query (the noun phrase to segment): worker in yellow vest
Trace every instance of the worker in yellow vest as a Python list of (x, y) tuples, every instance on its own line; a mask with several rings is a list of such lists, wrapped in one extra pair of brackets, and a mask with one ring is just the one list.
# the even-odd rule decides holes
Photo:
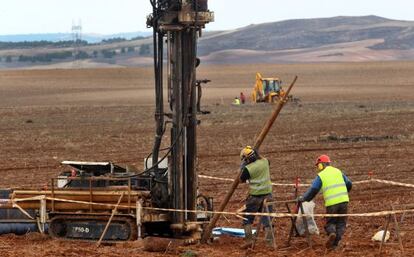
[[(342, 171), (330, 165), (331, 162), (329, 156), (325, 155), (320, 155), (315, 164), (319, 173), (312, 183), (310, 187), (304, 195), (298, 198), (299, 202), (310, 201), (317, 195), (319, 191), (322, 191), (327, 214), (347, 214), (349, 198), (348, 194), (352, 188), (352, 183), (346, 175), (342, 173)], [(328, 239), (325, 246), (329, 249), (333, 249), (337, 247), (341, 239), (345, 232), (347, 217), (326, 217), (325, 231), (328, 233)]]
[[(265, 199), (269, 201), (272, 200), (272, 185), (270, 177), (269, 161), (258, 154), (258, 151), (249, 146), (248, 146), (241, 150), (240, 156), (242, 162), (241, 166), (242, 172), (239, 180), (243, 183), (249, 182), (249, 195), (246, 201), (246, 207), (244, 211), (252, 213), (257, 212), (261, 212), (263, 208), (263, 204)], [(255, 217), (248, 215), (243, 221), (243, 226), (245, 234), (245, 242), (242, 246), (243, 249), (250, 248), (253, 244), (252, 224), (253, 224)], [(271, 217), (262, 216), (260, 221), (265, 229), (265, 236), (267, 244), (270, 246), (273, 238), (272, 231), (270, 227)], [(272, 206), (269, 204), (269, 211), (272, 212)]]
[(240, 99), (237, 97), (235, 97), (232, 103), (234, 105), (240, 105)]

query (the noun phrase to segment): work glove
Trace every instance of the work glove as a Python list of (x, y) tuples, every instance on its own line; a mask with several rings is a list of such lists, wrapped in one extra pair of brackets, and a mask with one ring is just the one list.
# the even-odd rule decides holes
[(240, 170), (243, 170), (247, 165), (243, 160), (240, 165)]

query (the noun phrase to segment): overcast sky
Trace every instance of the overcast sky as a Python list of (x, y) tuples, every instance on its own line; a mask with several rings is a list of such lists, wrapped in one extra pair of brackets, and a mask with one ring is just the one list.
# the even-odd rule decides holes
[[(146, 30), (145, 22), (146, 16), (151, 10), (149, 0), (0, 0), (0, 35), (10, 34), (39, 33), (70, 32), (73, 20), (81, 20), (84, 33), (92, 33), (109, 34), (123, 32), (142, 31)], [(230, 29), (245, 26), (250, 24), (285, 20), (289, 19), (327, 17), (342, 15), (352, 16), (369, 15), (376, 15), (392, 19), (409, 20), (414, 20), (414, 0), (285, 0), (281, 1), (277, 0), (209, 0), (209, 8), (215, 12), (216, 22), (208, 25), (206, 29), (213, 30)]]

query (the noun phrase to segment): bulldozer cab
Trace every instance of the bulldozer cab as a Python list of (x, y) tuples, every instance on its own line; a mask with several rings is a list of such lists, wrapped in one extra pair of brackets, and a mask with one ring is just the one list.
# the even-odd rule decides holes
[(264, 90), (264, 95), (267, 95), (271, 93), (279, 93), (281, 89), (281, 83), (280, 79), (276, 78), (264, 78), (266, 79), (262, 79), (262, 86)]

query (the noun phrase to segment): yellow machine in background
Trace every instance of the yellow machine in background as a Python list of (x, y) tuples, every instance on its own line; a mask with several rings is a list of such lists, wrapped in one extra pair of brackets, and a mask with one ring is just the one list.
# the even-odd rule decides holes
[(261, 102), (273, 103), (277, 102), (280, 98), (282, 98), (285, 93), (285, 92), (282, 88), (282, 81), (277, 77), (267, 78), (263, 78), (261, 74), (262, 73), (256, 73), (256, 81), (252, 94), (252, 101), (256, 103)]

